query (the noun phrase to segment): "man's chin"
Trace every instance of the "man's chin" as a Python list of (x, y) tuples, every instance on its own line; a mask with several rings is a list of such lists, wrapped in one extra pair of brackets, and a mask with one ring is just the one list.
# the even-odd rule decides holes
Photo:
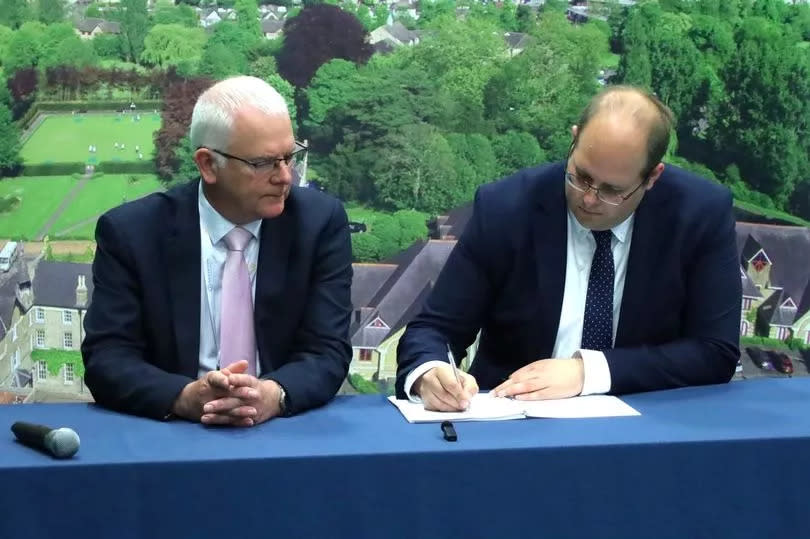
[(269, 197), (263, 197), (260, 209), (261, 216), (265, 219), (271, 219), (277, 217), (282, 214), (285, 208), (286, 197), (281, 196), (279, 197)]

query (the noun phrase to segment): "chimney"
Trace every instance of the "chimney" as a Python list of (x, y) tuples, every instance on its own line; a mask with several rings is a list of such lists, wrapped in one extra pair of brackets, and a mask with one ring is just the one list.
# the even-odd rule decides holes
[(84, 275), (79, 275), (77, 279), (76, 296), (76, 307), (85, 307), (87, 303), (87, 290)]

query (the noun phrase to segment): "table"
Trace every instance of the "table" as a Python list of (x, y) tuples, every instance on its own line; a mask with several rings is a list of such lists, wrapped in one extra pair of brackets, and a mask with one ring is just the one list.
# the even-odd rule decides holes
[[(524, 537), (655, 538), (810, 538), (810, 378), (753, 380), (628, 396), (624, 399), (643, 414), (636, 417), (561, 420), (531, 419), (483, 423), (455, 423), (459, 442), (444, 441), (438, 424), (408, 424), (383, 396), (338, 397), (327, 406), (292, 418), (278, 419), (252, 429), (210, 428), (183, 422), (166, 423), (121, 415), (88, 404), (37, 404), (0, 407), (0, 523), (0, 538), (202, 539), (207, 538), (520, 538)], [(9, 426), (19, 420), (74, 428), (82, 438), (79, 453), (69, 461), (57, 461), (14, 442)]]

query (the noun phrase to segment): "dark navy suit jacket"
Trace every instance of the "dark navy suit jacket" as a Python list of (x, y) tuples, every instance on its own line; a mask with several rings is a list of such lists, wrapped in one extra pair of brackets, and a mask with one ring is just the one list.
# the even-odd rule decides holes
[[(479, 347), (470, 371), (484, 391), (498, 385), (517, 369), (539, 359), (552, 357), (564, 294), (567, 246), (567, 210), (565, 197), (564, 162), (523, 170), (503, 180), (480, 187), (475, 197), (472, 216), (419, 315), (408, 325), (398, 345), (397, 394), (404, 399), (404, 381), (409, 371), (428, 360), (447, 360), (446, 343), (450, 343), (458, 361), (481, 329)], [(618, 394), (730, 381), (739, 357), (739, 329), (741, 317), (741, 283), (730, 191), (676, 167), (668, 166), (637, 208), (614, 348), (605, 352), (611, 376), (611, 393)]]
[[(86, 383), (99, 404), (124, 412), (156, 418), (166, 417), (183, 387), (198, 376), (200, 329), (201, 252), (197, 180), (110, 210), (99, 219), (96, 230), (97, 249), (93, 265), (94, 294), (84, 322), (86, 333), (82, 346)], [(286, 389), (289, 414), (327, 403), (335, 395), (347, 373), (352, 354), (348, 336), (351, 309), (350, 290), (352, 276), (350, 235), (345, 211), (340, 201), (314, 190), (294, 187), (280, 216), (262, 221), (254, 307), (256, 338), (263, 377), (275, 380)]]

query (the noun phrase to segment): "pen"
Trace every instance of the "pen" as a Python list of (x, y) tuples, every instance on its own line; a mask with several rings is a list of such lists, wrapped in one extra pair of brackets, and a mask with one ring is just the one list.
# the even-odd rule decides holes
[(451, 366), (452, 370), (457, 382), (462, 386), (462, 384), (454, 357), (449, 342), (447, 345), (447, 354), (448, 360)]

